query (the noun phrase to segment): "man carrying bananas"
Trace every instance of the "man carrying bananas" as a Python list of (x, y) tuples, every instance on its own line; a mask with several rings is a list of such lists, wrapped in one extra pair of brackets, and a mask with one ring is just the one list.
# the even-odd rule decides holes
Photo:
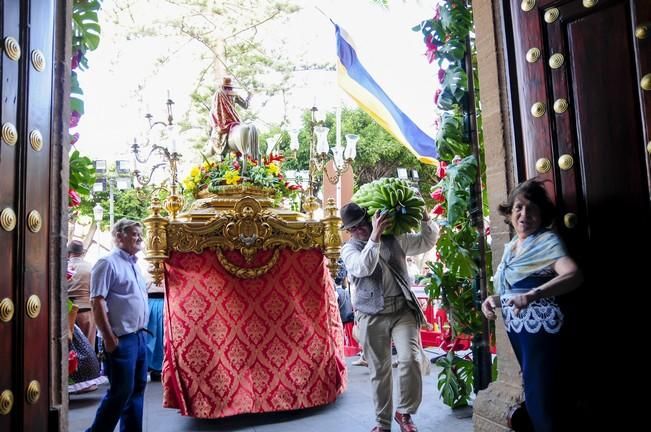
[(342, 229), (350, 232), (351, 238), (342, 248), (341, 255), (348, 272), (349, 282), (357, 288), (353, 302), (358, 314), (359, 334), (369, 365), (376, 415), (376, 425), (371, 432), (391, 431), (392, 401), (392, 378), (391, 345), (392, 339), (398, 355), (399, 393), (398, 404), (394, 417), (402, 432), (417, 432), (411, 416), (417, 411), (422, 399), (422, 378), (420, 366), (421, 348), (419, 334), (421, 325), (425, 323), (425, 318), (416, 297), (410, 288), (409, 277), (406, 264), (406, 256), (417, 255), (428, 251), (434, 247), (438, 236), (438, 227), (429, 218), (427, 210), (423, 208), (420, 232), (395, 236), (391, 234), (382, 235), (390, 224), (389, 213), (377, 211), (371, 218), (366, 210), (353, 202), (341, 208)]

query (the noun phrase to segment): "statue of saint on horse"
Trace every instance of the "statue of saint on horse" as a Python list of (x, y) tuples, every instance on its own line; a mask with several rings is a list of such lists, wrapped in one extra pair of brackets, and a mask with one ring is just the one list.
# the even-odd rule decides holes
[(231, 78), (225, 77), (221, 86), (214, 95), (210, 114), (212, 130), (208, 145), (209, 154), (220, 154), (224, 156), (230, 149), (241, 153), (243, 157), (242, 168), (242, 174), (246, 173), (247, 159), (259, 160), (258, 132), (255, 126), (251, 124), (242, 124), (235, 108), (235, 104), (247, 109), (251, 97), (250, 92), (245, 99), (235, 92)]

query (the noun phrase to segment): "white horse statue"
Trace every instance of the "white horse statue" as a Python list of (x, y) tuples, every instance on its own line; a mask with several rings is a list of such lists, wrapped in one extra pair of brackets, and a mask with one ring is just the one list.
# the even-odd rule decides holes
[(213, 129), (206, 149), (208, 154), (219, 154), (223, 156), (230, 150), (238, 151), (243, 155), (242, 174), (245, 175), (248, 157), (256, 161), (260, 158), (257, 128), (251, 124), (242, 124), (235, 108), (235, 103), (247, 109), (250, 98), (250, 93), (245, 100), (234, 91), (230, 78), (226, 77), (220, 89), (215, 93), (210, 113), (211, 124)]

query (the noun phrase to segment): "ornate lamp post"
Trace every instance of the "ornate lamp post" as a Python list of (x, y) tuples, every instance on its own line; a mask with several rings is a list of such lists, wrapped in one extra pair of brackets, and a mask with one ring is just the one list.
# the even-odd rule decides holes
[[(359, 139), (359, 135), (351, 134), (346, 134), (346, 148), (342, 147), (339, 142), (331, 149), (327, 139), (329, 128), (324, 126), (322, 121), (317, 119), (318, 108), (314, 106), (311, 109), (312, 114), (310, 124), (311, 134), (309, 158), (309, 168), (308, 189), (307, 194), (304, 200), (303, 208), (308, 214), (310, 219), (313, 219), (313, 212), (320, 207), (314, 194), (315, 179), (320, 172), (331, 184), (337, 184), (342, 174), (348, 170), (356, 156), (356, 146)], [(298, 148), (298, 131), (290, 131), (290, 149), (296, 151)], [(333, 165), (334, 173), (329, 173), (327, 169), (328, 164), (332, 159)]]
[[(167, 106), (167, 122), (159, 121), (153, 121), (153, 116), (148, 113), (145, 116), (149, 123), (149, 136), (143, 147), (150, 148), (149, 153), (145, 156), (140, 155), (141, 147), (135, 138), (131, 147), (133, 158), (133, 174), (138, 183), (142, 186), (148, 185), (152, 180), (153, 174), (160, 168), (169, 165), (170, 178), (163, 182), (156, 190), (168, 190), (162, 185), (166, 182), (169, 182), (169, 195), (165, 200), (163, 206), (169, 213), (172, 219), (176, 219), (177, 214), (183, 206), (183, 199), (178, 193), (178, 172), (177, 168), (178, 162), (181, 156), (176, 150), (176, 132), (174, 129), (172, 107), (174, 103), (170, 98), (168, 93)], [(153, 129), (158, 126), (166, 128), (169, 142), (167, 146), (163, 145), (152, 143), (151, 136)], [(138, 168), (138, 163), (143, 164), (147, 163), (154, 153), (163, 158), (164, 162), (155, 164), (151, 167), (148, 175), (142, 174)]]

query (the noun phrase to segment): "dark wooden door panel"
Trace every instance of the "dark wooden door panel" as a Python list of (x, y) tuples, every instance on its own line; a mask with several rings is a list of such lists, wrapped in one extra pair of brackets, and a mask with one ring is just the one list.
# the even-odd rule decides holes
[(50, 359), (50, 287), (49, 232), (50, 210), (50, 170), (52, 153), (51, 142), (54, 30), (54, 0), (33, 0), (29, 1), (1, 1), (3, 38), (13, 37), (21, 52), (20, 59), (12, 60), (7, 49), (3, 50), (1, 75), (2, 83), (1, 117), (3, 126), (14, 125), (17, 139), (11, 146), (5, 138), (0, 144), (0, 212), (9, 207), (15, 214), (15, 228), (10, 231), (0, 228), (0, 301), (4, 298), (11, 299), (15, 306), (14, 316), (7, 322), (0, 322), (0, 391), (10, 390), (13, 395), (13, 405), (10, 411), (0, 415), (0, 430), (17, 430), (44, 431), (49, 429), (50, 407), (49, 377)]
[[(568, 23), (567, 34), (573, 100), (577, 124), (577, 144), (583, 194), (583, 226), (591, 243), (610, 246), (611, 250), (623, 249), (630, 241), (617, 230), (613, 230), (613, 210), (628, 217), (630, 223), (643, 221), (638, 216), (649, 216), (648, 209), (649, 198), (643, 130), (634, 48), (630, 33), (629, 5), (624, 2), (618, 3)], [(607, 254), (592, 254), (590, 261), (597, 265), (608, 264), (604, 260), (610, 260)]]
[[(49, 363), (42, 360), (49, 357), (49, 312), (48, 247), (50, 191), (49, 180), (51, 102), (52, 97), (53, 4), (51, 0), (32, 0), (29, 5), (29, 47), (30, 53), (40, 52), (44, 60), (44, 68), (40, 72), (32, 61), (26, 71), (26, 114), (24, 131), (25, 136), (23, 164), (24, 172), (21, 194), (24, 200), (24, 212), (27, 216), (39, 214), (42, 226), (37, 230), (28, 228), (23, 239), (25, 267), (27, 271), (23, 272), (24, 300), (26, 305), (30, 298), (37, 299), (41, 305), (41, 312), (34, 318), (27, 318), (24, 323), (22, 355), (23, 359), (23, 388), (28, 388), (29, 384), (38, 383), (41, 389), (40, 399), (36, 403), (24, 402), (23, 420), (24, 430), (48, 430), (49, 394), (48, 390), (49, 378)], [(42, 138), (42, 143), (38, 144), (34, 141), (39, 134)]]
[[(7, 321), (0, 321), (0, 391), (0, 395), (13, 396), (14, 404), (10, 413), (0, 416), (0, 431), (18, 430), (19, 424), (15, 415), (18, 398), (23, 394), (17, 390), (19, 386), (17, 361), (18, 331), (17, 318), (20, 313), (20, 301), (17, 296), (17, 288), (15, 283), (17, 262), (16, 256), (17, 234), (18, 230), (14, 227), (11, 231), (0, 227), (0, 302), (4, 301), (5, 305), (12, 304), (14, 308), (13, 316)], [(0, 116), (5, 135), (0, 144), (0, 212), (4, 212), (5, 218), (12, 212), (15, 216), (17, 226), (20, 213), (17, 196), (17, 148), (19, 143), (12, 144), (5, 139), (9, 127), (17, 127), (19, 61), (11, 59), (3, 46), (0, 62), (2, 83), (0, 90)], [(6, 38), (11, 37), (20, 45), (20, 4), (15, 1), (1, 3), (3, 45), (7, 46)]]
[[(636, 29), (643, 24), (651, 30), (651, 0), (601, 0), (594, 2), (579, 0), (540, 0), (534, 1), (504, 0), (505, 36), (513, 122), (515, 172), (519, 181), (538, 176), (551, 181), (549, 189), (554, 193), (559, 212), (556, 224), (586, 276), (586, 283), (575, 295), (579, 331), (574, 346), (585, 352), (598, 349), (603, 340), (604, 316), (599, 312), (613, 305), (612, 300), (628, 295), (640, 295), (633, 291), (640, 285), (622, 282), (626, 280), (646, 280), (647, 276), (638, 272), (648, 266), (648, 254), (638, 253), (630, 245), (634, 241), (647, 246), (651, 240), (651, 176), (649, 151), (651, 116), (651, 91), (641, 89), (642, 76), (651, 73), (651, 33), (644, 38), (635, 36)], [(591, 414), (581, 418), (598, 418), (597, 406), (606, 400), (598, 397), (599, 383), (594, 378), (602, 373), (600, 366), (587, 360), (577, 368), (577, 384), (581, 386), (580, 395)], [(537, 118), (530, 110), (538, 101), (544, 106), (544, 113)], [(551, 169), (546, 172), (540, 162), (546, 158), (551, 163)], [(617, 325), (627, 329), (625, 315)], [(530, 57), (532, 50), (538, 50), (539, 56)], [(576, 225), (570, 224), (572, 215), (576, 215)], [(563, 164), (569, 157), (573, 164)], [(566, 108), (558, 108), (564, 100)]]

